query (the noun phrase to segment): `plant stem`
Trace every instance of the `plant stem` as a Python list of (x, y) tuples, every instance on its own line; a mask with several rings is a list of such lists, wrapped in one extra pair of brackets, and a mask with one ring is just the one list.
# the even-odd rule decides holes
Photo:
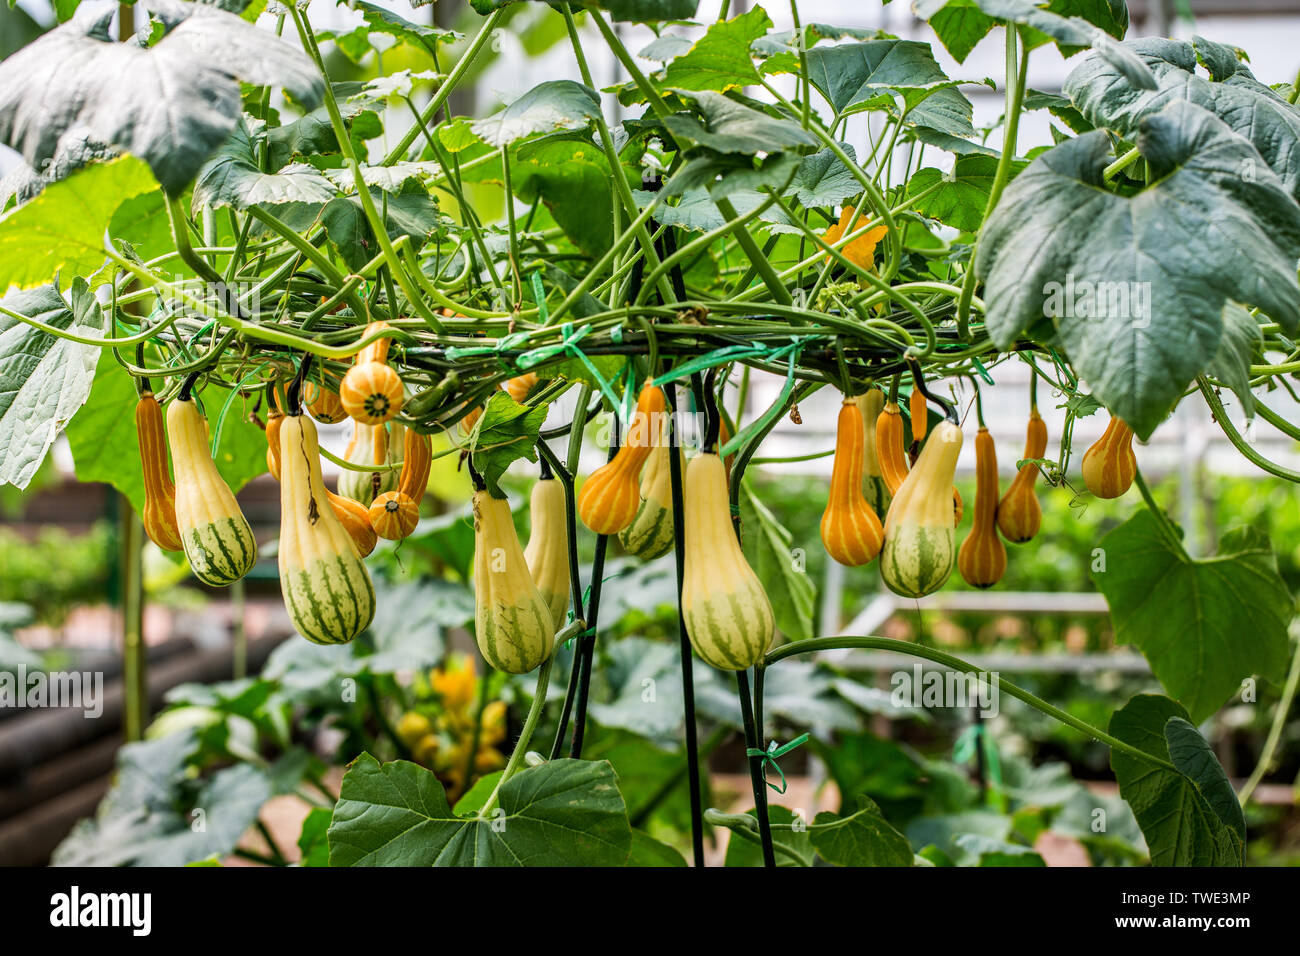
[(1203, 376), (1198, 376), (1197, 383), (1218, 424), (1234, 447), (1245, 457), (1263, 470), (1278, 477), (1300, 483), (1300, 474), (1275, 463), (1259, 454), (1240, 434), (1232, 423), (1218, 396)]
[(1282, 696), (1277, 705), (1271, 726), (1257, 764), (1238, 795), (1239, 802), (1244, 807), (1250, 800), (1257, 786), (1272, 767), (1275, 754), (1300, 682), (1300, 642), (1297, 642), (1290, 669), (1283, 690)]
[(750, 752), (748, 759), (753, 795), (765, 868), (774, 868), (776, 864), (771, 831), (765, 782), (763, 778), (763, 757), (755, 754), (762, 751), (762, 739), (755, 724), (748, 671), (742, 670), (736, 672), (737, 687), (747, 748)]
[(543, 663), (539, 670), (533, 700), (519, 737), (498, 783), (478, 813), (480, 820), (490, 817), (497, 804), (503, 784), (518, 770), (544, 707), (554, 656), (553, 652)]
[[(845, 635), (796, 641), (782, 646), (768, 653), (762, 665), (767, 667), (788, 657), (825, 650), (851, 648), (885, 650), (926, 659), (964, 673), (974, 674), (987, 679), (993, 676), (988, 671), (945, 652), (907, 641), (878, 637)], [(1165, 770), (1177, 771), (1173, 764), (1125, 742), (1050, 704), (999, 676), (998, 685), (1000, 689), (1045, 714), (1123, 753)]]
[(1131, 165), (1142, 156), (1137, 147), (1133, 147), (1121, 156), (1105, 167), (1103, 171), (1103, 179), (1110, 180), (1119, 172)]

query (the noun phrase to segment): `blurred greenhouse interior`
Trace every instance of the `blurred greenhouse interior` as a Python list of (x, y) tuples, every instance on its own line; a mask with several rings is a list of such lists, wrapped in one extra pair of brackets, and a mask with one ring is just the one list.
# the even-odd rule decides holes
[[(296, 636), (281, 598), (277, 554), (281, 489), (265, 470), (261, 412), (233, 400), (221, 439), (231, 466), (250, 478), (237, 495), (261, 549), (254, 571), (224, 591), (198, 584), (181, 556), (150, 543), (130, 500), (103, 480), (114, 456), (136, 454), (132, 421), (118, 413), (76, 416), (24, 491), (0, 484), (0, 673), (83, 673), (103, 680), (92, 708), (0, 707), (0, 865), (221, 862), (234, 866), (318, 860), (345, 763), (362, 750), (430, 768), (456, 800), (481, 776), (502, 768), (527, 710), (532, 679), (485, 670), (472, 634), (470, 483), (456, 453), (435, 456), (418, 529), (402, 542), (381, 541), (371, 561), (379, 609), (369, 634), (347, 650), (314, 646)], [(834, 651), (769, 676), (768, 737), (785, 742), (807, 729), (814, 739), (781, 759), (791, 803), (808, 815), (837, 808), (850, 787), (870, 794), (887, 816), (905, 819), (912, 847), (938, 846), (949, 863), (979, 860), (981, 841), (1053, 866), (1143, 865), (1148, 847), (1112, 776), (1108, 749), (1009, 699), (997, 714), (897, 701), (896, 676), (913, 665), (883, 651)], [(806, 617), (806, 635), (872, 634), (929, 644), (997, 672), (1080, 719), (1103, 726), (1116, 700), (1161, 689), (1143, 655), (1116, 639), (1096, 578), (1099, 540), (1132, 515), (1138, 495), (1100, 501), (1084, 492), (1077, 458), (1104, 431), (1106, 412), (1071, 420), (1075, 452), (1058, 487), (1038, 483), (1044, 524), (1036, 542), (1008, 546), (1008, 571), (997, 589), (975, 590), (954, 576), (944, 591), (915, 601), (889, 593), (873, 569), (847, 568), (828, 558), (815, 529), (825, 504), (840, 396), (827, 388), (781, 419), (750, 466), (747, 481), (763, 498), (742, 498), (743, 548), (757, 566), (764, 536), (788, 530), (793, 571), (767, 569)], [(642, 563), (612, 540), (604, 570), (601, 633), (624, 638), (598, 648), (585, 757), (612, 760), (622, 779), (662, 778), (676, 772), (675, 725), (643, 726), (633, 714), (646, 680), (669, 688), (678, 622), (673, 554)], [(1196, 393), (1135, 454), (1152, 490), (1180, 526), (1189, 555), (1212, 556), (1224, 531), (1243, 524), (1267, 531), (1291, 592), (1300, 592), (1300, 495), (1295, 484), (1268, 479), (1236, 452)], [(1257, 773), (1283, 687), (1261, 680), (1199, 727), (1238, 791), (1250, 780), (1248, 864), (1300, 865), (1300, 708), (1282, 723), (1273, 766)], [(1300, 66), (1300, 2), (1294, 0), (1132, 0), (1129, 36), (1205, 37), (1245, 49), (1263, 82), (1291, 82)], [(546, 3), (515, 3), (448, 106), (449, 115), (485, 117), (545, 80), (580, 79), (561, 15)], [(1003, 76), (1003, 41), (994, 30), (959, 64), (904, 1), (802, 0), (803, 23), (829, 23), (926, 42), (974, 106), (974, 125), (999, 141), (1004, 89), (986, 78)], [(189, 764), (225, 772), (244, 809), (233, 834), (214, 827), (181, 841), (184, 821), (155, 821), (114, 844), (104, 823), (137, 795), (122, 783), (124, 771)], [(360, 82), (401, 69), (448, 71), (425, 51), (387, 36), (372, 36), (374, 50), (353, 59), (342, 41), (368, 23), (359, 10), (318, 0), (307, 9), (334, 83)], [(698, 706), (717, 726), (703, 741), (714, 807), (743, 813), (754, 803), (729, 684), (696, 666)], [(1010, 361), (991, 371), (983, 418), (997, 441), (1003, 482), (1014, 476), (1030, 401), (1030, 366)], [(680, 848), (691, 825), (684, 787), (628, 808), (635, 825)], [(56, 25), (46, 0), (0, 4), (0, 59)], [(1262, 456), (1300, 472), (1298, 443), (1249, 416), (1225, 389), (1226, 413)], [(405, 19), (471, 35), (482, 18), (462, 0), (411, 7), (405, 0), (374, 0)], [(613, 88), (629, 79), (590, 19), (578, 17), (596, 87)], [(1057, 95), (1073, 63), (1050, 44), (1036, 51), (1028, 70), (1029, 89)], [(784, 376), (756, 371), (747, 377), (739, 419), (759, 415), (783, 394)], [(1067, 421), (1066, 396), (1040, 378), (1036, 389), (1053, 459)], [(526, 536), (528, 491), (538, 465), (518, 461), (502, 481)], [(953, 155), (907, 143), (877, 161), (951, 170)], [(467, 199), (493, 219), (507, 216), (500, 180), (470, 183)], [(584, 475), (605, 461), (608, 415), (588, 425), (581, 461)], [(389, 100), (382, 137), (364, 145), (382, 156), (409, 124), (405, 104)], [(1025, 148), (1053, 144), (1053, 113), (1027, 112), (1019, 133)], [(718, 0), (702, 0), (695, 24), (668, 24), (660, 32), (692, 43), (717, 16)], [(92, 397), (131, 389), (109, 351), (100, 360)], [(964, 378), (942, 384), (974, 435), (974, 389)], [(1296, 392), (1261, 392), (1256, 398), (1289, 422), (1300, 422)], [(973, 441), (960, 456), (956, 486), (968, 508), (976, 490)], [(649, 26), (616, 22), (617, 35), (633, 53), (657, 40)], [(344, 456), (351, 423), (320, 425), (321, 447)], [(706, 850), (712, 865), (758, 850), (721, 838)], [(544, 428), (568, 422), (579, 406), (571, 392), (552, 405)], [(844, 138), (862, 156), (872, 151), (867, 124), (851, 123)], [(787, 3), (764, 5), (776, 30), (792, 29)], [(606, 88), (602, 105), (612, 127), (628, 110)], [(0, 177), (18, 167), (18, 154), (0, 145)], [(584, 567), (595, 555), (594, 535), (577, 541)], [(152, 856), (135, 857), (125, 844), (148, 837)], [(573, 649), (560, 649), (555, 673), (568, 675)], [(440, 49), (452, 63), (465, 51), (464, 38)], [(730, 0), (730, 18), (756, 7), (754, 0)], [(457, 436), (434, 436), (434, 452), (450, 452)], [(1103, 834), (1092, 824), (1099, 806), (1111, 815)], [(778, 75), (775, 87), (794, 97), (795, 80)], [(554, 677), (548, 693), (562, 700), (564, 677)], [(269, 108), (296, 109), (278, 90)], [(340, 468), (325, 460), (324, 477), (333, 486)], [(349, 680), (353, 698), (338, 700), (338, 681)], [(275, 4), (257, 22), (275, 28)]]

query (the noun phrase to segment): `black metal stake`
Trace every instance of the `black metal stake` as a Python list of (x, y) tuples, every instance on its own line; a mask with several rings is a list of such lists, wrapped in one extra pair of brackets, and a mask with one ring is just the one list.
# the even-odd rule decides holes
[(685, 746), (687, 761), (694, 864), (698, 867), (704, 867), (704, 856), (701, 782), (694, 694), (692, 649), (681, 609), (681, 599), (684, 580), (685, 534), (683, 477), (681, 469), (676, 386), (668, 385), (665, 389), (667, 406), (672, 416), (669, 433), (669, 454), (679, 619), (679, 637), (684, 704)]
[(768, 809), (766, 786), (763, 776), (763, 762), (761, 742), (755, 726), (748, 671), (741, 670), (736, 672), (738, 691), (745, 734), (752, 788), (755, 801), (755, 810), (760, 832), (760, 839), (765, 867), (776, 867)]

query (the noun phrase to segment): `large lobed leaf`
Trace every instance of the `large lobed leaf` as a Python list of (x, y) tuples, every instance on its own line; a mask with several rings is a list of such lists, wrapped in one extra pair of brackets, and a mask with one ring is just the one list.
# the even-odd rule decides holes
[[(1107, 191), (1102, 175), (1111, 143), (1104, 132), (1087, 133), (1045, 152), (1008, 186), (984, 230), (974, 268), (986, 283), (987, 323), (993, 340), (1008, 349), (1025, 329), (1055, 338), (1106, 405), (1145, 439), (1158, 426), (1190, 380), (1219, 355), (1226, 302), (1257, 306), (1291, 333), (1300, 325), (1300, 293), (1295, 266), (1300, 253), (1300, 207), (1252, 146), (1211, 113), (1183, 100), (1139, 121), (1138, 147), (1150, 166), (1153, 184), (1132, 198)], [(1249, 178), (1240, 175), (1244, 165), (1255, 171)]]
[(397, 760), (383, 765), (365, 752), (348, 767), (328, 833), (331, 866), (384, 865), (421, 866), (624, 866), (632, 847), (632, 834), (614, 773), (609, 763), (562, 759), (518, 772), (501, 789), (498, 815), (488, 819), (455, 816), (440, 783), (431, 772), (415, 764)]
[[(99, 348), (62, 339), (0, 313), (0, 449), (0, 482), (24, 488), (38, 469), (58, 433), (90, 395)], [(0, 306), (72, 334), (93, 338), (103, 335), (104, 314), (84, 281), (77, 279), (71, 290), (71, 306), (54, 286), (14, 292), (0, 300)]]
[(1130, 804), (1146, 839), (1153, 866), (1241, 866), (1246, 828), (1240, 809), (1223, 770), (1178, 703), (1157, 695), (1138, 695), (1112, 716), (1108, 729), (1113, 736), (1156, 757), (1174, 763), (1172, 771), (1114, 749), (1111, 753), (1111, 764), (1124, 799)]
[[(1159, 111), (1173, 101), (1186, 100), (1209, 110), (1252, 144), (1293, 195), (1300, 198), (1300, 110), (1256, 80), (1228, 48), (1197, 37), (1194, 44), (1179, 40), (1146, 37), (1129, 41), (1123, 45), (1141, 59), (1157, 79), (1155, 90), (1134, 87), (1109, 61), (1091, 53), (1067, 77), (1063, 89), (1078, 110), (1094, 125), (1110, 127), (1127, 136), (1136, 131), (1142, 119)], [(1210, 67), (1210, 78), (1196, 73), (1198, 53)], [(1239, 174), (1250, 175), (1247, 166)]]
[(0, 140), (20, 151), (31, 166), (40, 169), (57, 154), (67, 134), (117, 147), (146, 161), (169, 194), (177, 195), (190, 183), (204, 162), (230, 136), (241, 113), (240, 81), (260, 85), (281, 85), (299, 101), (314, 104), (321, 96), (322, 82), (310, 59), (271, 33), (212, 6), (171, 0), (149, 0), (150, 12), (164, 24), (165, 35), (151, 46), (113, 42), (108, 33), (111, 10), (95, 19), (78, 16), (0, 63)]
[(1107, 557), (1105, 569), (1093, 575), (1107, 599), (1118, 643), (1132, 643), (1144, 653), (1161, 684), (1199, 721), (1207, 718), (1240, 688), (1242, 680), (1256, 674), (1279, 683), (1285, 676), (1289, 654), (1288, 625), (1294, 613), (1294, 600), (1279, 574), (1267, 535), (1254, 528), (1240, 528), (1224, 535), (1217, 555), (1203, 560), (1192, 559), (1174, 546), (1149, 510), (1143, 509), (1100, 541)]

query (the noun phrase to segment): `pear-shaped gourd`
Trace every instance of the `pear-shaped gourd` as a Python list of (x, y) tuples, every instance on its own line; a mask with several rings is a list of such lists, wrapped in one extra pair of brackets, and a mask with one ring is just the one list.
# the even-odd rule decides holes
[[(645, 560), (659, 558), (674, 547), (674, 531), (672, 501), (671, 454), (669, 435), (670, 417), (665, 415), (654, 444), (641, 474), (639, 487), (640, 503), (632, 523), (619, 534), (620, 542), (628, 553)], [(676, 451), (683, 480), (685, 474), (686, 458), (683, 450), (679, 447)]]
[[(1021, 467), (1000, 501), (997, 510), (997, 527), (1008, 542), (1023, 543), (1035, 538), (1041, 527), (1042, 513), (1035, 486), (1039, 473), (1038, 464), (1029, 463)], [(1031, 407), (1023, 459), (1040, 459), (1046, 453), (1047, 436), (1046, 426), (1035, 407)]]
[[(355, 421), (353, 434), (342, 458), (353, 464), (375, 467), (389, 464), (389, 434), (385, 425), (366, 425)], [(338, 494), (357, 502), (367, 509), (378, 495), (396, 488), (399, 477), (394, 469), (379, 471), (358, 471), (343, 468), (338, 479)]]
[[(370, 523), (367, 509), (356, 501), (331, 492), (327, 488), (325, 495), (336, 517), (350, 536), (360, 556), (365, 557), (372, 553), (377, 543), (377, 536)], [(280, 433), (285, 417), (279, 410), (273, 410), (268, 420), (266, 431), (268, 446), (267, 454), (268, 470), (277, 481), (281, 479), (280, 451)]]
[(882, 475), (880, 458), (877, 448), (877, 422), (883, 410), (885, 397), (881, 388), (872, 388), (854, 398), (862, 416), (865, 433), (863, 452), (863, 493), (878, 516), (886, 514), (891, 494)]
[(957, 425), (946, 421), (936, 426), (913, 467), (894, 496), (885, 523), (885, 539), (880, 558), (882, 580), (892, 591), (906, 597), (920, 597), (933, 592), (943, 585), (950, 575), (955, 559), (955, 526), (952, 485), (963, 435)]
[(502, 387), (516, 403), (522, 403), (539, 380), (538, 374), (529, 372), (512, 378), (506, 381)]
[(1136, 474), (1136, 460), (1132, 445), (1134, 433), (1119, 417), (1112, 416), (1104, 433), (1085, 453), (1081, 463), (1081, 468), (1086, 486), (1091, 493), (1100, 498), (1110, 499), (1122, 496), (1131, 486)]
[(879, 554), (883, 541), (883, 529), (880, 519), (867, 500), (862, 491), (863, 447), (867, 436), (859, 406), (851, 399), (845, 399), (838, 416), (836, 445), (827, 504), (820, 523), (821, 538), (828, 554), (842, 565), (859, 566), (870, 562)]
[(219, 473), (209, 451), (206, 425), (193, 400), (177, 398), (168, 406), (166, 420), (175, 474), (177, 528), (191, 569), (200, 581), (213, 586), (226, 586), (243, 577), (256, 563), (257, 553), (254, 535), (231, 490)]
[(742, 670), (757, 664), (772, 642), (775, 628), (771, 604), (758, 578), (744, 558), (731, 517), (725, 465), (716, 453), (701, 453), (688, 462), (684, 492), (685, 554), (681, 609), (688, 636), (697, 654), (713, 667), (724, 670)]
[(904, 423), (900, 407), (895, 401), (885, 403), (876, 423), (876, 450), (882, 478), (890, 495), (895, 495), (907, 476), (909, 470), (904, 449)]
[(928, 407), (925, 395), (919, 388), (914, 387), (909, 397), (909, 406), (910, 428), (913, 442), (919, 443), (924, 439), (927, 432), (928, 418)]
[(1005, 572), (1007, 560), (1005, 547), (995, 527), (998, 504), (998, 478), (995, 443), (987, 428), (980, 426), (975, 439), (976, 469), (976, 494), (972, 529), (958, 552), (958, 568), (964, 580), (975, 587), (988, 588), (999, 582)]
[(281, 473), (281, 532), (278, 558), (282, 596), (296, 631), (316, 644), (342, 644), (353, 640), (372, 622), (376, 600), (369, 574), (350, 534), (345, 530), (329, 500), (321, 472), (317, 433), (315, 423), (305, 415), (285, 415), (279, 430)]
[(624, 530), (633, 522), (640, 505), (640, 472), (652, 450), (654, 437), (658, 431), (665, 408), (665, 398), (661, 388), (647, 385), (640, 393), (636, 408), (623, 439), (623, 444), (613, 459), (590, 475), (579, 492), (577, 503), (578, 516), (590, 529), (600, 534), (612, 535)]
[(568, 561), (568, 539), (564, 489), (562, 483), (549, 475), (534, 484), (530, 497), (531, 526), (529, 540), (524, 552), (526, 562), (535, 584), (551, 612), (553, 623), (557, 631), (567, 623), (570, 600), (570, 581)]
[(146, 390), (140, 396), (136, 406), (135, 417), (145, 492), (142, 521), (146, 533), (159, 547), (169, 551), (181, 551), (183, 547), (176, 519), (175, 487), (169, 469), (167, 448), (161, 408), (152, 392)]
[(475, 531), (474, 578), (476, 601), (475, 619), (477, 644), (485, 660), (496, 669), (513, 674), (527, 673), (541, 665), (551, 655), (556, 630), (552, 612), (533, 580), (517, 536), (508, 500), (493, 498), (487, 491), (476, 491), (472, 498)]

